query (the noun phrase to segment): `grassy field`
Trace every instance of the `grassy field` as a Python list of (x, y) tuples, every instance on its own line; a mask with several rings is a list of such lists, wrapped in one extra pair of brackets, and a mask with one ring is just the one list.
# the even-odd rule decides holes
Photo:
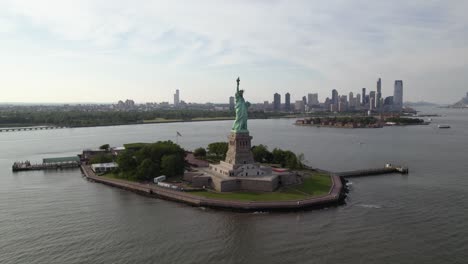
[(273, 192), (237, 192), (225, 193), (202, 191), (190, 192), (190, 194), (202, 196), (207, 198), (242, 201), (277, 201), (298, 200), (323, 195), (328, 193), (331, 187), (332, 183), (330, 176), (326, 174), (316, 173), (309, 172), (306, 177), (303, 184), (295, 186), (282, 188), (281, 190)]

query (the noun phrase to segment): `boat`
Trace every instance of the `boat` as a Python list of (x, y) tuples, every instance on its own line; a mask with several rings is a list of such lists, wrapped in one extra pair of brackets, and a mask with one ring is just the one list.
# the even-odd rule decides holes
[(446, 129), (451, 127), (448, 125), (438, 125), (438, 128), (442, 129)]

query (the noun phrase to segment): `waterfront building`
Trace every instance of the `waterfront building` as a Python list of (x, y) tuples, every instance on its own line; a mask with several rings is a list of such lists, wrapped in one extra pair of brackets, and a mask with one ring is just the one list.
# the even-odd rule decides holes
[(235, 97), (231, 96), (229, 98), (229, 107), (230, 111), (233, 111), (235, 108), (235, 103), (234, 98)]
[(376, 108), (379, 109), (381, 108), (382, 93), (381, 88), (381, 78), (379, 78), (377, 82), (377, 87), (376, 104)]
[(349, 105), (350, 107), (354, 107), (355, 106), (354, 103), (355, 103), (354, 100), (355, 100), (353, 92), (350, 92), (349, 95)]
[(295, 103), (295, 111), (298, 112), (305, 112), (305, 105), (303, 100), (297, 100)]
[(290, 95), (290, 93), (286, 93), (285, 96), (285, 104), (284, 109), (286, 112), (290, 112), (291, 110)]
[(180, 102), (180, 97), (179, 90), (177, 89), (174, 95), (174, 106), (178, 106)]
[(281, 95), (277, 93), (274, 94), (273, 107), (273, 111), (277, 112), (281, 110)]
[(307, 99), (305, 95), (304, 97), (303, 95), (302, 100), (304, 103), (304, 105), (307, 105)]
[(394, 86), (393, 104), (395, 112), (396, 111), (401, 111), (403, 106), (403, 84), (402, 80), (396, 80)]

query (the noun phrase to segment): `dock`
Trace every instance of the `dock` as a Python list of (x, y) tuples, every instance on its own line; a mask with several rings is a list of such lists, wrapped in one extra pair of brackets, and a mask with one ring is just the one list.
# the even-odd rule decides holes
[(24, 131), (41, 130), (46, 130), (59, 129), (63, 129), (68, 127), (56, 126), (37, 126), (35, 127), (18, 127), (4, 128), (0, 128), (0, 132), (15, 132)]
[(23, 161), (15, 162), (12, 166), (12, 171), (15, 172), (21, 171), (44, 170), (58, 169), (79, 168), (80, 166), (80, 160), (78, 156), (74, 156), (70, 157), (48, 158), (44, 159), (42, 163), (33, 164), (29, 161)]
[(399, 166), (393, 166), (389, 164), (388, 163), (385, 167), (381, 168), (374, 168), (361, 170), (338, 172), (332, 173), (335, 175), (346, 178), (359, 177), (369, 176), (376, 175), (389, 174), (393, 173), (408, 174), (409, 170), (407, 167)]

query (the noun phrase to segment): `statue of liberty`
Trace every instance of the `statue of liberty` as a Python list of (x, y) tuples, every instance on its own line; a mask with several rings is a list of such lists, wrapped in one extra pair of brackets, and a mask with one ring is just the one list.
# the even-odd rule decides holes
[(236, 118), (232, 128), (232, 131), (237, 133), (242, 132), (248, 132), (247, 126), (248, 114), (248, 108), (250, 107), (250, 103), (245, 101), (243, 97), (243, 94), (244, 90), (239, 90), (240, 77), (237, 80), (237, 90), (235, 96), (235, 106)]

